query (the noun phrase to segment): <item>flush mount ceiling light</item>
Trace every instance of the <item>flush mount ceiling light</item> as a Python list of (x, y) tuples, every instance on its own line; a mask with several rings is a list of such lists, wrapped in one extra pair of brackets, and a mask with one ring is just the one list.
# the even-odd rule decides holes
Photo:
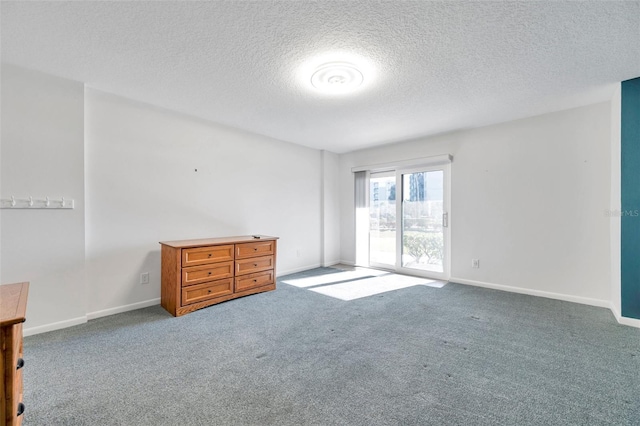
[(316, 68), (311, 77), (311, 83), (313, 87), (322, 92), (332, 94), (340, 94), (352, 92), (356, 89), (363, 83), (364, 79), (362, 72), (355, 66), (349, 63), (343, 62), (333, 62), (323, 64)]

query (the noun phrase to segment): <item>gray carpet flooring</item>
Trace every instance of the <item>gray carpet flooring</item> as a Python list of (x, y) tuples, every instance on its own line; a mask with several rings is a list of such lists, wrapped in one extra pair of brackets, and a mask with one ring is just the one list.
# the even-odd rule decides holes
[[(25, 338), (25, 425), (606, 425), (640, 425), (640, 330), (618, 325), (608, 310), (570, 303), (454, 284), (439, 288), (415, 286), (348, 301), (338, 299), (280, 282), (276, 291), (233, 300), (176, 319), (157, 306), (98, 319), (79, 326)], [(335, 269), (321, 268), (282, 278), (288, 279), (336, 273)]]

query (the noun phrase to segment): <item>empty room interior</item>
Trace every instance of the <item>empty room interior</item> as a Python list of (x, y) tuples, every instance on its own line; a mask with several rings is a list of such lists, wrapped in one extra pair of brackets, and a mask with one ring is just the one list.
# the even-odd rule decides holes
[(0, 6), (1, 42), (0, 241), (1, 425), (640, 425), (640, 1), (541, 2), (305, 1), (266, 0), (262, 1), (1, 1)]

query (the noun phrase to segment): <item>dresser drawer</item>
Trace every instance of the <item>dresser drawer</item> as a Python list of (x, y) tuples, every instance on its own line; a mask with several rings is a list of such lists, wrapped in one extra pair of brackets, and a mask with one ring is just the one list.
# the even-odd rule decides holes
[(20, 323), (13, 326), (12, 335), (12, 340), (11, 345), (13, 358), (12, 359), (12, 364), (16, 366), (18, 358), (22, 356), (23, 348), (23, 325), (24, 324)]
[(0, 425), (8, 424), (13, 426), (22, 424), (24, 407), (23, 402), (23, 363), (18, 361), (22, 359), (23, 343), (23, 323), (25, 319), (28, 283), (19, 283), (0, 286), (0, 368), (2, 375), (0, 385), (0, 410), (1, 414)]
[[(16, 396), (14, 400), (14, 404), (15, 414), (18, 415), (18, 405), (23, 403), (23, 384), (22, 369), (15, 371), (14, 387), (13, 394)], [(18, 417), (19, 420), (23, 418), (23, 414)]]
[(273, 255), (275, 251), (274, 249), (275, 247), (274, 241), (256, 241), (256, 242), (236, 244), (235, 258), (238, 259), (248, 258), (262, 256)]
[(0, 395), (4, 400), (2, 406), (2, 419), (0, 419), (0, 425), (3, 425), (5, 420), (9, 419), (8, 425), (20, 425), (22, 417), (18, 417), (19, 407), (23, 400), (23, 367), (18, 368), (19, 362), (22, 356), (22, 323), (17, 323), (1, 329), (2, 337), (2, 344), (0, 344), (0, 366), (4, 366), (2, 378), (3, 382), (0, 388)]
[(186, 267), (207, 264), (226, 261), (232, 261), (234, 258), (234, 245), (219, 245), (221, 246), (216, 246), (192, 248), (182, 250), (182, 267)]
[(202, 284), (193, 285), (182, 289), (182, 305), (186, 305), (226, 295), (233, 294), (233, 278), (226, 278), (228, 279), (219, 280)]
[(273, 269), (268, 271), (260, 272), (251, 274), (243, 275), (235, 280), (235, 291), (238, 292), (274, 283), (274, 273)]
[(258, 257), (238, 260), (237, 259), (235, 263), (236, 267), (235, 272), (236, 276), (239, 275), (249, 274), (251, 273), (273, 269), (274, 265), (274, 256), (264, 256), (262, 257)]
[(188, 286), (204, 282), (225, 278), (229, 278), (233, 277), (233, 267), (234, 261), (222, 262), (209, 265), (195, 266), (182, 269), (182, 286)]

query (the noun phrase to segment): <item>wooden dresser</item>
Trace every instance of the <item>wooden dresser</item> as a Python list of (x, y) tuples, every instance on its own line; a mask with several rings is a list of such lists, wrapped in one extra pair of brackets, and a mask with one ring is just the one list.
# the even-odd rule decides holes
[(12, 426), (21, 424), (25, 407), (23, 403), (22, 369), (24, 365), (23, 357), (23, 343), (22, 324), (26, 318), (26, 306), (29, 283), (18, 283), (0, 286), (0, 369), (4, 373), (0, 385), (0, 426)]
[(214, 304), (252, 294), (276, 289), (276, 276), (275, 271), (278, 237), (260, 236), (248, 236), (161, 242), (161, 306), (175, 316), (180, 316)]

